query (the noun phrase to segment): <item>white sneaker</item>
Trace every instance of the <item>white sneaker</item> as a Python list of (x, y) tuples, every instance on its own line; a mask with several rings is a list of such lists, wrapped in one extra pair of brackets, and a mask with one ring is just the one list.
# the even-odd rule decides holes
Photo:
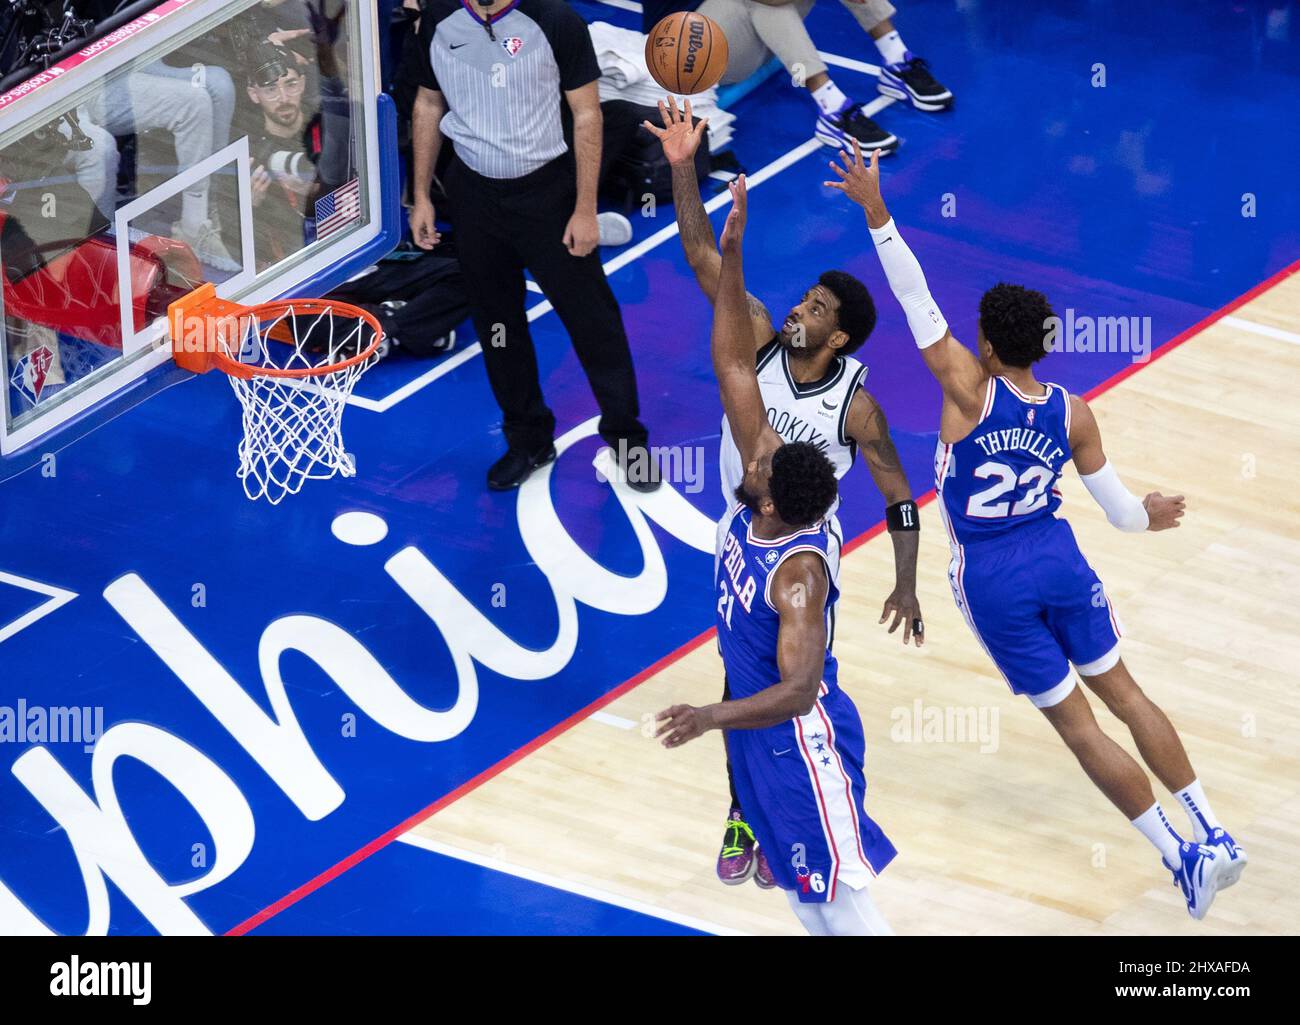
[(1205, 842), (1206, 845), (1220, 850), (1226, 861), (1219, 884), (1219, 890), (1228, 888), (1237, 882), (1248, 863), (1247, 851), (1238, 844), (1226, 830), (1217, 827), (1211, 831)]
[(200, 263), (212, 269), (228, 273), (237, 273), (243, 269), (242, 264), (235, 260), (225, 245), (218, 226), (213, 220), (205, 220), (191, 230), (186, 228), (181, 221), (172, 225), (172, 236), (175, 240), (183, 242), (189, 246)]
[(633, 231), (631, 223), (628, 218), (618, 213), (610, 211), (599, 213), (597, 217), (599, 230), (599, 246), (622, 246), (630, 242), (633, 236)]

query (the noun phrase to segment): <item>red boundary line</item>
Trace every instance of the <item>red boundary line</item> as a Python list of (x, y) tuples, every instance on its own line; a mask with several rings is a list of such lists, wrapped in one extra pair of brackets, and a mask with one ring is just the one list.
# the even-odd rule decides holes
[[(226, 936), (244, 935), (352, 868), (408, 831), (492, 779), (588, 717), (695, 650), (715, 635), (716, 628), (711, 627), (496, 763), (370, 842), (352, 854), (229, 930)], [(1095, 398), (1197, 335), (1221, 319), (1300, 270), (1300, 260), (1297, 260), (1161, 345), (1152, 352), (1147, 362), (1130, 364), (1084, 394), (1086, 401)], [(842, 553), (846, 555), (884, 531), (885, 523), (881, 522), (844, 544)], [(926, 505), (936, 497), (932, 488), (917, 501), (918, 506)]]

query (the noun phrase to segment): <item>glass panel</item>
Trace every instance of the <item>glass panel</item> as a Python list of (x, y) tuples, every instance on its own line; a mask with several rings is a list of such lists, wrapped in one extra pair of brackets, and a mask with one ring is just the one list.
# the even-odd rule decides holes
[(86, 384), (131, 363), (142, 352), (138, 339), (158, 344), (167, 303), (208, 280), (234, 300), (271, 281), (293, 287), (295, 267), (369, 223), (359, 7), (345, 0), (315, 1), (316, 15), (304, 0), (235, 0), (186, 31), (164, 38), (147, 53), (104, 74), (66, 100), (0, 135), (0, 267), (4, 285), (1, 348), (9, 433), (52, 409)]

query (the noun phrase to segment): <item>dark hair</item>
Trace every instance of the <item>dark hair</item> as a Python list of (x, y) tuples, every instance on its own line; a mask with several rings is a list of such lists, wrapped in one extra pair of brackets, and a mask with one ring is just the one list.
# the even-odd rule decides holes
[(979, 321), (981, 330), (997, 356), (1005, 365), (1016, 367), (1028, 367), (1047, 355), (1046, 343), (1047, 321), (1055, 315), (1043, 293), (1017, 285), (999, 283), (984, 293), (979, 306)]
[(848, 341), (837, 351), (846, 355), (851, 354), (859, 349), (874, 329), (877, 313), (869, 291), (863, 283), (848, 273), (836, 269), (821, 274), (817, 282), (835, 296), (840, 305), (836, 313), (838, 327), (848, 335)]
[(782, 445), (772, 455), (769, 491), (778, 516), (789, 525), (803, 527), (818, 522), (827, 512), (837, 495), (837, 481), (833, 466), (819, 448), (807, 442), (796, 442)]

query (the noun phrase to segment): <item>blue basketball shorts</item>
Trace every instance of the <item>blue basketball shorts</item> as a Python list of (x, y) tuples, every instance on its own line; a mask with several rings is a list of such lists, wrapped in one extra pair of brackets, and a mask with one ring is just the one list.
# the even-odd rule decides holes
[(1052, 517), (996, 538), (955, 546), (949, 573), (954, 598), (976, 636), (1015, 693), (1027, 695), (1037, 707), (1049, 707), (1064, 699), (1074, 687), (1071, 664), (1085, 677), (1105, 672), (1118, 662), (1121, 631), (1116, 614), (1098, 576), (1081, 553), (1068, 522)]
[(726, 742), (736, 788), (746, 819), (769, 862), (774, 878), (782, 889), (795, 892), (802, 903), (831, 902), (843, 884), (858, 890), (874, 877), (897, 855), (894, 846), (865, 811), (864, 738), (859, 713), (846, 693), (822, 684), (821, 696), (809, 714), (766, 729), (727, 731)]

